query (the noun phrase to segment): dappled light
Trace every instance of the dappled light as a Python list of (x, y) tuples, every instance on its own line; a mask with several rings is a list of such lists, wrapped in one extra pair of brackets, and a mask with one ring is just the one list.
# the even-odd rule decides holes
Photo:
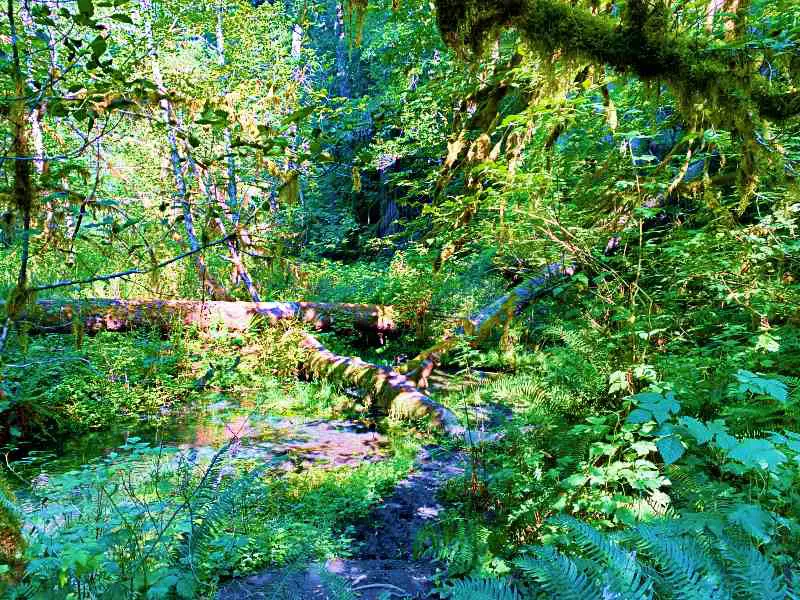
[(0, 11), (0, 599), (5, 600), (390, 600), (553, 600), (792, 599), (800, 595), (800, 1), (788, 0), (217, 0), (7, 0)]

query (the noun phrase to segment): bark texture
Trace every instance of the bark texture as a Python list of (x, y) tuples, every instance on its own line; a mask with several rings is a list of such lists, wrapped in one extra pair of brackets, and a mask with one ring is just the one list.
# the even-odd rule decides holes
[[(78, 301), (41, 300), (24, 315), (39, 330), (69, 330), (76, 321), (87, 331), (121, 331), (146, 326), (168, 329), (177, 322), (206, 328), (218, 323), (232, 330), (245, 330), (259, 317), (274, 324), (280, 321), (299, 321), (310, 324), (317, 330), (324, 330), (335, 324), (385, 333), (396, 331), (398, 327), (393, 308), (374, 305), (303, 302), (250, 302), (127, 300), (98, 299)], [(427, 385), (427, 379), (444, 354), (455, 346), (460, 338), (469, 335), (481, 340), (502, 325), (507, 327), (511, 319), (544, 293), (559, 279), (574, 272), (574, 268), (553, 264), (468, 318), (447, 338), (405, 365), (405, 371), (367, 362), (358, 357), (338, 356), (307, 331), (296, 331), (307, 354), (306, 369), (310, 374), (363, 390), (381, 408), (400, 418), (429, 418), (434, 425), (453, 436), (464, 436), (465, 430), (453, 412), (436, 402), (422, 391)]]
[[(738, 85), (731, 73), (732, 55), (740, 55), (748, 49), (732, 45), (725, 53), (714, 47), (715, 42), (685, 33), (673, 34), (670, 28), (671, 15), (666, 2), (627, 1), (619, 19), (596, 14), (563, 0), (436, 0), (438, 24), (445, 41), (454, 48), (478, 50), (496, 37), (501, 29), (515, 27), (529, 45), (546, 58), (558, 53), (609, 65), (621, 71), (635, 74), (644, 79), (666, 81), (674, 87), (685, 105), (711, 98), (723, 109), (716, 118), (720, 124), (729, 124), (742, 116), (737, 111), (755, 110), (764, 118), (776, 120), (789, 118), (800, 113), (800, 103), (796, 90), (774, 91), (767, 81), (754, 77), (747, 86)], [(737, 17), (734, 27), (743, 28), (745, 19)], [(741, 16), (731, 1), (730, 6)]]
[(387, 367), (367, 362), (357, 357), (348, 357), (335, 354), (329, 350), (311, 334), (304, 333), (301, 344), (309, 353), (308, 366), (313, 375), (337, 382), (350, 384), (368, 392), (381, 408), (387, 409), (392, 415), (402, 418), (430, 418), (433, 425), (453, 436), (463, 435), (465, 430), (453, 412), (433, 400), (419, 390), (415, 382), (405, 375)]

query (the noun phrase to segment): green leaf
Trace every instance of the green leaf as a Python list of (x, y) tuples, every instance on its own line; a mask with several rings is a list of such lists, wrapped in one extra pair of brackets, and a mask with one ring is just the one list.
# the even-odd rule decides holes
[(666, 465), (673, 464), (683, 456), (685, 449), (680, 439), (678, 436), (670, 435), (656, 441), (656, 445)]
[(303, 120), (312, 113), (316, 110), (316, 106), (312, 105), (313, 106), (308, 106), (298, 110), (292, 113), (283, 119), (283, 124), (288, 125), (292, 123), (297, 123)]
[(768, 543), (771, 538), (771, 534), (774, 527), (774, 521), (772, 515), (757, 505), (747, 504), (739, 504), (735, 510), (728, 514), (728, 519), (733, 523), (737, 524), (747, 533), (758, 540), (761, 543)]
[(94, 8), (92, 0), (78, 0), (77, 4), (80, 14), (89, 17), (93, 16), (94, 12)]
[(96, 59), (103, 55), (107, 49), (107, 42), (102, 36), (98, 36), (91, 42), (90, 46), (92, 50), (92, 56)]
[(195, 597), (195, 590), (194, 581), (192, 577), (188, 575), (184, 575), (177, 580), (176, 587), (176, 591), (179, 597), (191, 599)]
[(646, 456), (651, 453), (657, 451), (657, 446), (649, 441), (637, 441), (631, 445), (631, 449), (635, 451), (638, 456)]
[(128, 15), (121, 13), (115, 13), (110, 16), (111, 19), (124, 23), (129, 24), (133, 24), (132, 19)]
[(749, 392), (758, 395), (765, 395), (774, 399), (783, 404), (787, 404), (789, 396), (787, 385), (777, 379), (767, 379), (749, 371), (740, 369), (735, 376), (739, 382), (738, 388), (740, 392)]
[(576, 489), (582, 487), (587, 482), (589, 478), (587, 476), (580, 474), (573, 474), (562, 481), (562, 487)]
[(626, 422), (633, 424), (638, 424), (645, 423), (649, 421), (654, 420), (652, 414), (648, 411), (641, 409), (634, 409), (629, 415)]
[(760, 468), (765, 470), (774, 471), (782, 464), (788, 460), (785, 454), (781, 453), (769, 440), (747, 438), (738, 443), (729, 453), (730, 458), (739, 462), (747, 467), (754, 468)]
[(664, 395), (653, 393), (641, 393), (633, 396), (634, 401), (638, 404), (639, 408), (650, 413), (657, 422), (661, 424), (668, 420), (671, 414), (677, 414), (680, 410), (680, 405), (671, 392)]
[(710, 441), (713, 437), (713, 435), (707, 426), (696, 418), (690, 417), (681, 417), (678, 422), (684, 426), (700, 445), (702, 445)]

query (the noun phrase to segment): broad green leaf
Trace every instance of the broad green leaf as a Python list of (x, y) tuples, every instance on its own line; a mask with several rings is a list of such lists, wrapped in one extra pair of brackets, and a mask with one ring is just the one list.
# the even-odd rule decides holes
[(739, 382), (738, 388), (740, 392), (749, 392), (758, 395), (766, 395), (786, 405), (789, 397), (787, 385), (778, 380), (765, 378), (749, 371), (740, 369), (735, 376)]
[(638, 424), (647, 422), (653, 420), (653, 415), (648, 411), (641, 409), (634, 409), (629, 415), (627, 419), (627, 423)]
[(94, 12), (94, 6), (92, 0), (78, 0), (77, 3), (80, 14), (89, 17), (93, 16)]
[(747, 438), (738, 443), (729, 453), (730, 458), (737, 461), (750, 468), (760, 468), (765, 470), (774, 471), (782, 464), (787, 461), (786, 455), (781, 452), (768, 440)]
[(638, 404), (639, 408), (652, 414), (653, 418), (660, 424), (668, 420), (672, 414), (677, 414), (680, 410), (680, 405), (677, 401), (672, 393), (665, 395), (654, 393), (641, 393), (633, 396), (634, 401)]
[(129, 24), (133, 24), (132, 19), (128, 15), (121, 13), (115, 13), (110, 16), (111, 19), (124, 23)]
[(685, 449), (680, 439), (676, 435), (671, 435), (657, 440), (656, 445), (666, 465), (673, 464), (683, 456)]
[(647, 441), (637, 441), (631, 445), (631, 449), (635, 451), (638, 456), (646, 456), (651, 453), (657, 451), (657, 447), (653, 442)]
[(575, 489), (581, 487), (588, 481), (589, 477), (581, 474), (574, 474), (564, 479), (561, 483), (562, 487)]
[(741, 526), (743, 530), (756, 539), (761, 543), (766, 543), (770, 541), (774, 525), (774, 521), (772, 515), (759, 506), (750, 504), (739, 504), (732, 512), (728, 514), (728, 519), (732, 522)]
[(713, 437), (713, 435), (707, 426), (696, 418), (690, 417), (681, 417), (678, 422), (684, 426), (700, 445), (702, 445), (710, 441)]

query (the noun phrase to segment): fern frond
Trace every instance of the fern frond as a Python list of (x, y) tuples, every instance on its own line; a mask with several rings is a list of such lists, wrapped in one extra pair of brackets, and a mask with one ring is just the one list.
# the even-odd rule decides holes
[(439, 591), (443, 598), (448, 598), (452, 600), (523, 600), (522, 596), (509, 581), (501, 579), (487, 579), (470, 577), (463, 580), (452, 581), (444, 588)]
[(237, 479), (217, 495), (216, 499), (205, 507), (198, 517), (199, 524), (193, 531), (189, 545), (189, 554), (203, 556), (210, 551), (209, 542), (225, 523), (234, 511), (236, 502), (244, 496), (261, 474), (261, 470), (257, 469)]
[(653, 598), (654, 593), (652, 583), (645, 576), (635, 554), (624, 549), (613, 539), (579, 520), (566, 514), (552, 518), (550, 522), (565, 528), (572, 534), (572, 538), (582, 551), (584, 556), (595, 563), (593, 570), (603, 582), (603, 590), (622, 600), (643, 600)]
[(629, 534), (631, 540), (640, 552), (650, 558), (655, 563), (656, 583), (657, 589), (670, 597), (688, 600), (726, 599), (732, 597), (725, 587), (724, 571), (695, 540), (687, 536), (675, 536), (662, 522), (650, 525), (641, 525), (632, 529)]
[(603, 598), (603, 593), (593, 580), (588, 577), (586, 573), (579, 569), (575, 562), (552, 547), (544, 547), (534, 548), (534, 556), (518, 559), (515, 563), (529, 578), (537, 583), (539, 588), (555, 600), (584, 600), (590, 598)]
[(785, 581), (777, 574), (772, 566), (761, 553), (753, 545), (741, 545), (724, 536), (720, 536), (717, 541), (719, 550), (724, 559), (728, 562), (729, 573), (734, 582), (733, 588), (738, 597), (749, 598), (756, 600), (781, 600), (787, 597), (787, 592)]

